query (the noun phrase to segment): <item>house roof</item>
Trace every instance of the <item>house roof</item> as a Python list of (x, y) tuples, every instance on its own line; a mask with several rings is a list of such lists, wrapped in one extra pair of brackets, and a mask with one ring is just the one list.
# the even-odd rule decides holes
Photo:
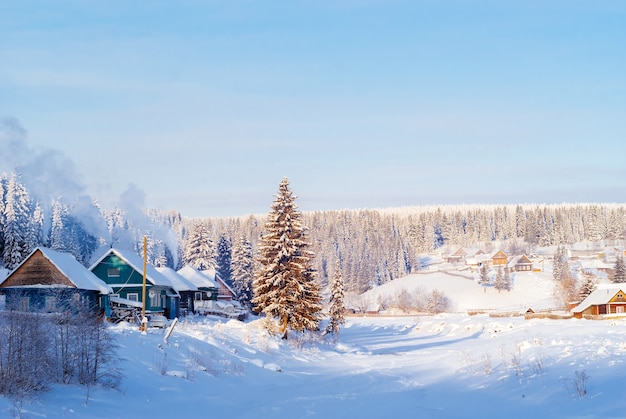
[(184, 277), (174, 270), (168, 267), (157, 267), (156, 270), (168, 278), (172, 284), (174, 289), (178, 292), (185, 291), (197, 291), (198, 289), (196, 285)]
[(507, 255), (501, 250), (497, 250), (499, 251), (494, 252), (491, 258), (507, 258)]
[(112, 293), (112, 289), (95, 275), (76, 260), (72, 254), (59, 252), (43, 247), (37, 247), (15, 268), (4, 278), (0, 282), (0, 284), (4, 283), (10, 276), (22, 266), (37, 252), (41, 252), (42, 255), (77, 288), (87, 290), (98, 291), (103, 294), (107, 294)]
[[(143, 259), (138, 255), (132, 251), (114, 248), (108, 248), (102, 255), (98, 257), (94, 263), (90, 266), (89, 271), (93, 270), (106, 257), (111, 254), (115, 254), (126, 263), (139, 273), (143, 273)], [(158, 271), (157, 271), (155, 267), (149, 264), (146, 264), (146, 280), (153, 285), (166, 287), (175, 288), (171, 281), (164, 275)]]
[(218, 288), (217, 283), (203, 273), (208, 271), (200, 271), (196, 269), (189, 265), (187, 265), (177, 271), (178, 274), (194, 285), (198, 288)]
[(623, 288), (616, 286), (607, 287), (599, 288), (595, 290), (588, 296), (577, 306), (571, 311), (574, 313), (578, 313), (583, 311), (591, 306), (595, 305), (599, 305), (606, 304), (614, 297), (619, 293), (623, 293)]

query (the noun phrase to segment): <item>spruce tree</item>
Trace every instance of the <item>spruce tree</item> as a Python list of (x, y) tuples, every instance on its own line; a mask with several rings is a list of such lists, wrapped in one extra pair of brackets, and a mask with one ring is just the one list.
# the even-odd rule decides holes
[(500, 294), (501, 290), (505, 289), (505, 285), (504, 272), (502, 267), (500, 266), (497, 271), (496, 277), (494, 283), (494, 287)]
[(219, 240), (217, 247), (217, 255), (216, 260), (217, 268), (217, 272), (219, 275), (226, 283), (230, 284), (232, 283), (231, 278), (232, 275), (231, 268), (232, 248), (231, 241), (227, 238), (225, 234), (221, 234)]
[(233, 288), (236, 294), (238, 300), (245, 308), (252, 309), (251, 301), (252, 297), (252, 283), (254, 275), (254, 263), (252, 245), (243, 234), (240, 239), (235, 243), (232, 250), (231, 269), (231, 277), (233, 284)]
[(341, 273), (339, 261), (337, 261), (334, 274), (330, 283), (330, 294), (329, 322), (324, 333), (330, 333), (336, 336), (339, 334), (340, 328), (345, 322), (345, 318), (344, 313), (345, 309), (344, 304), (344, 288), (343, 279)]
[(216, 251), (213, 241), (210, 239), (206, 225), (201, 222), (199, 222), (194, 225), (190, 234), (186, 241), (183, 256), (183, 265), (189, 265), (199, 270), (208, 270), (216, 267)]
[(480, 268), (479, 285), (483, 286), (483, 289), (485, 293), (486, 291), (486, 287), (490, 284), (490, 280), (488, 275), (489, 271), (489, 268), (488, 268), (486, 263), (483, 263)]
[(626, 267), (623, 256), (618, 256), (614, 265), (612, 279), (613, 282), (618, 283), (622, 283), (626, 282)]
[(579, 291), (580, 300), (582, 301), (583, 300), (588, 296), (596, 289), (596, 285), (591, 275), (585, 275)]
[(295, 197), (290, 189), (288, 179), (284, 178), (279, 185), (279, 189), (265, 223), (265, 231), (259, 243), (259, 262), (262, 268), (256, 273), (253, 285), (254, 297), (252, 301), (258, 311), (278, 320), (283, 338), (287, 338), (289, 329), (300, 331), (307, 330), (318, 330), (321, 307), (320, 287), (315, 280), (316, 273), (312, 267), (313, 253), (308, 250), (309, 246), (306, 228), (302, 225), (302, 217), (295, 203)]
[(4, 219), (5, 223), (3, 229), (5, 242), (3, 252), (3, 258), (4, 266), (8, 269), (13, 269), (37, 246), (35, 229), (32, 223), (32, 214), (31, 201), (26, 188), (20, 181), (19, 175), (13, 174), (10, 179), (7, 186)]
[(504, 288), (506, 291), (510, 291), (512, 287), (512, 281), (509, 267), (507, 265), (504, 269)]

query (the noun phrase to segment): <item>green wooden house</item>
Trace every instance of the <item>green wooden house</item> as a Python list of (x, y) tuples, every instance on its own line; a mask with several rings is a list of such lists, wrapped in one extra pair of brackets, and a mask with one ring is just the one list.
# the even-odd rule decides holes
[[(94, 274), (108, 285), (113, 291), (106, 304), (120, 308), (139, 309), (143, 307), (143, 259), (133, 251), (114, 248), (109, 248), (98, 257), (89, 269)], [(158, 271), (152, 265), (146, 264), (146, 296), (145, 309), (147, 313), (163, 313), (169, 320), (178, 317), (179, 313), (180, 296), (169, 279)]]

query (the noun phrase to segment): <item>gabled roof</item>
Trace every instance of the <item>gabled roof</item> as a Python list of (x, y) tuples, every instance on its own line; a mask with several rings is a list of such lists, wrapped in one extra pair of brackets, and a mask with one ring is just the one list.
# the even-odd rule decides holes
[(198, 290), (197, 286), (174, 270), (168, 267), (157, 267), (156, 270), (168, 278), (172, 284), (173, 288), (178, 292), (185, 291), (196, 291)]
[(582, 312), (586, 309), (592, 306), (597, 305), (601, 305), (606, 304), (612, 299), (619, 293), (623, 293), (623, 288), (616, 286), (607, 287), (601, 288), (595, 290), (588, 296), (577, 306), (572, 310), (573, 313), (577, 313)]
[[(98, 265), (108, 256), (111, 254), (115, 254), (117, 256), (139, 273), (143, 275), (143, 259), (133, 251), (114, 248), (108, 248), (101, 256), (97, 258), (95, 262), (90, 266), (89, 270), (91, 271)], [(170, 280), (163, 274), (157, 271), (155, 267), (149, 264), (146, 264), (146, 280), (153, 285), (174, 288), (174, 287)]]
[(201, 272), (189, 265), (187, 265), (177, 271), (178, 274), (194, 285), (198, 288), (218, 288), (218, 284), (202, 272), (208, 272), (206, 271)]
[(466, 256), (468, 253), (461, 247), (460, 246), (453, 254), (452, 252), (452, 256)]
[(76, 260), (72, 254), (59, 252), (43, 247), (37, 247), (15, 268), (4, 278), (0, 282), (0, 284), (4, 283), (15, 272), (22, 266), (27, 263), (35, 253), (39, 252), (78, 289), (97, 291), (103, 294), (107, 294), (112, 293), (112, 289), (95, 275)]
[(498, 250), (490, 257), (493, 258), (507, 258), (507, 256), (502, 250)]

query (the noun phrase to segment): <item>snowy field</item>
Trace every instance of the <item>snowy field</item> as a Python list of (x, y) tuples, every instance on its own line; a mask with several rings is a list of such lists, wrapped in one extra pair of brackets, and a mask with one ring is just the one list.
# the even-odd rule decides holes
[[(626, 320), (591, 321), (587, 320), (526, 320), (522, 317), (495, 318), (484, 314), (472, 316), (460, 312), (431, 316), (349, 317), (337, 342), (315, 338), (296, 338), (286, 341), (268, 335), (259, 319), (242, 322), (203, 317), (190, 318), (180, 321), (166, 345), (160, 328), (143, 335), (130, 325), (113, 325), (125, 378), (119, 389), (92, 388), (89, 393), (82, 387), (57, 386), (38, 400), (23, 406), (20, 415), (25, 418), (307, 418), (378, 418), (391, 416), (429, 418), (623, 418), (626, 414), (626, 402), (622, 367), (626, 358)], [(477, 285), (466, 290), (468, 302), (453, 293), (452, 288), (441, 287), (455, 302), (456, 307), (483, 305), (504, 308), (512, 304), (508, 297), (489, 288), (486, 293)], [(535, 296), (528, 294), (528, 302), (545, 300), (549, 278), (527, 274), (528, 289), (536, 288)], [(0, 399), (0, 417), (15, 416), (15, 406), (8, 400)], [(438, 281), (429, 275), (411, 279), (418, 282)], [(522, 288), (519, 276), (517, 293), (530, 293)], [(444, 277), (439, 275), (438, 285), (443, 285)]]

